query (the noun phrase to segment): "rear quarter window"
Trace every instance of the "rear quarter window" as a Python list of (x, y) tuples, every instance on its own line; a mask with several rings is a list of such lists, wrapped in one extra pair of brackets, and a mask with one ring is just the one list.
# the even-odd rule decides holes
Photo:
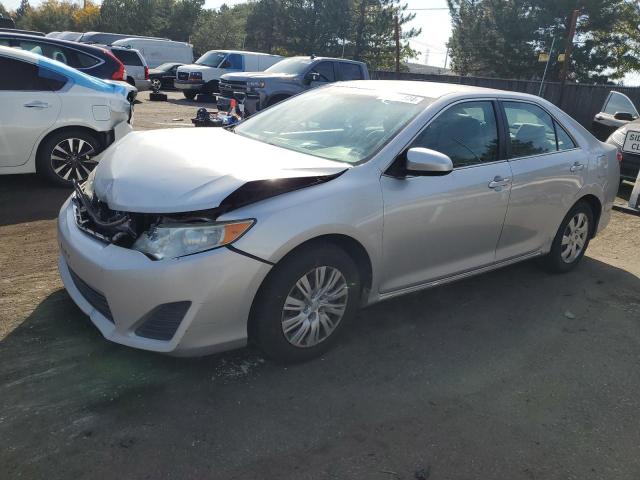
[(138, 54), (134, 52), (125, 50), (114, 49), (112, 52), (124, 65), (137, 66), (143, 67), (142, 61)]
[(350, 63), (337, 63), (338, 79), (339, 81), (360, 80), (364, 78), (361, 67), (359, 65)]

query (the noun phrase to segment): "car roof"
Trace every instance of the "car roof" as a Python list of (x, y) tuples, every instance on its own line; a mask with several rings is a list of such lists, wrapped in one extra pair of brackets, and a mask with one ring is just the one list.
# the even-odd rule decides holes
[(29, 40), (42, 43), (47, 43), (66, 47), (94, 54), (100, 54), (104, 55), (104, 49), (97, 46), (84, 44), (72, 41), (64, 40), (55, 38), (24, 34), (4, 32), (0, 32), (0, 38), (14, 38), (20, 40)]
[(301, 59), (314, 60), (318, 60), (335, 61), (340, 62), (357, 64), (364, 65), (364, 62), (343, 58), (330, 57), (316, 56), (302, 56), (298, 56), (288, 57), (289, 58)]
[(205, 54), (211, 51), (219, 52), (224, 53), (234, 53), (241, 54), (258, 55), (265, 56), (280, 57), (280, 55), (264, 53), (265, 52), (256, 52), (250, 51), (236, 50), (214, 49), (210, 50), (208, 50)]
[(422, 81), (396, 80), (357, 80), (346, 82), (338, 82), (337, 85), (341, 85), (361, 88), (371, 90), (375, 90), (421, 96), (432, 98), (438, 98), (450, 95), (458, 94), (462, 96), (474, 95), (472, 96), (507, 97), (534, 99), (541, 102), (542, 98), (529, 94), (474, 86), (451, 83), (445, 83)]

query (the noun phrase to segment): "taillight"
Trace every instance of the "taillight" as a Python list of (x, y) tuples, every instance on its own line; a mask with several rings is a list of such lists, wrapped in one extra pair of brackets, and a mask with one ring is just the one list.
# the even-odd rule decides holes
[(145, 66), (144, 69), (145, 80), (149, 80), (150, 76), (149, 78), (149, 70), (148, 66)]
[(616, 153), (616, 158), (619, 163), (621, 163), (623, 159), (623, 157), (622, 153), (620, 149), (618, 149)]
[(112, 79), (115, 80), (126, 81), (126, 75), (125, 68), (122, 62), (114, 55), (108, 50), (104, 49), (105, 54), (110, 57), (114, 61), (115, 61), (118, 68), (112, 75)]

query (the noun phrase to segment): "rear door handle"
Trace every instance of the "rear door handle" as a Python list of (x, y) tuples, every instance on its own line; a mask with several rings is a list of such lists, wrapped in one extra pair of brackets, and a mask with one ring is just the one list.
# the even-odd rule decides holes
[(504, 178), (500, 176), (496, 176), (493, 180), (489, 182), (488, 187), (492, 189), (495, 189), (499, 191), (502, 187), (508, 185), (510, 182), (510, 178)]
[(570, 168), (570, 171), (573, 172), (579, 171), (584, 169), (584, 164), (583, 164), (579, 162), (575, 162)]
[(40, 109), (49, 108), (51, 104), (44, 102), (39, 101), (35, 101), (23, 105), (24, 107), (29, 108), (35, 108)]

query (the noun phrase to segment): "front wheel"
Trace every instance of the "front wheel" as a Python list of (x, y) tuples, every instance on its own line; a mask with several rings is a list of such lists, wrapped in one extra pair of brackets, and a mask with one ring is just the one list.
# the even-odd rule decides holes
[(53, 135), (45, 140), (39, 149), (37, 159), (37, 172), (59, 186), (71, 187), (73, 179), (80, 183), (84, 182), (90, 173), (97, 165), (96, 156), (101, 152), (101, 145), (97, 138), (89, 133), (81, 130), (67, 130)]
[(595, 228), (593, 211), (591, 207), (588, 203), (581, 201), (574, 206), (565, 217), (562, 222), (553, 241), (551, 250), (547, 256), (543, 259), (545, 267), (552, 272), (562, 273), (567, 272), (575, 267), (580, 261), (584, 255), (588, 246), (590, 239)]
[(286, 258), (274, 268), (260, 292), (252, 311), (252, 323), (258, 345), (270, 357), (276, 360), (288, 362), (304, 361), (318, 356), (327, 351), (336, 340), (344, 327), (355, 315), (360, 301), (361, 282), (357, 266), (345, 251), (334, 245), (318, 245), (301, 249)]
[(198, 93), (194, 91), (190, 91), (186, 90), (188, 91), (183, 91), (183, 94), (186, 99), (190, 100), (194, 100), (197, 94)]

